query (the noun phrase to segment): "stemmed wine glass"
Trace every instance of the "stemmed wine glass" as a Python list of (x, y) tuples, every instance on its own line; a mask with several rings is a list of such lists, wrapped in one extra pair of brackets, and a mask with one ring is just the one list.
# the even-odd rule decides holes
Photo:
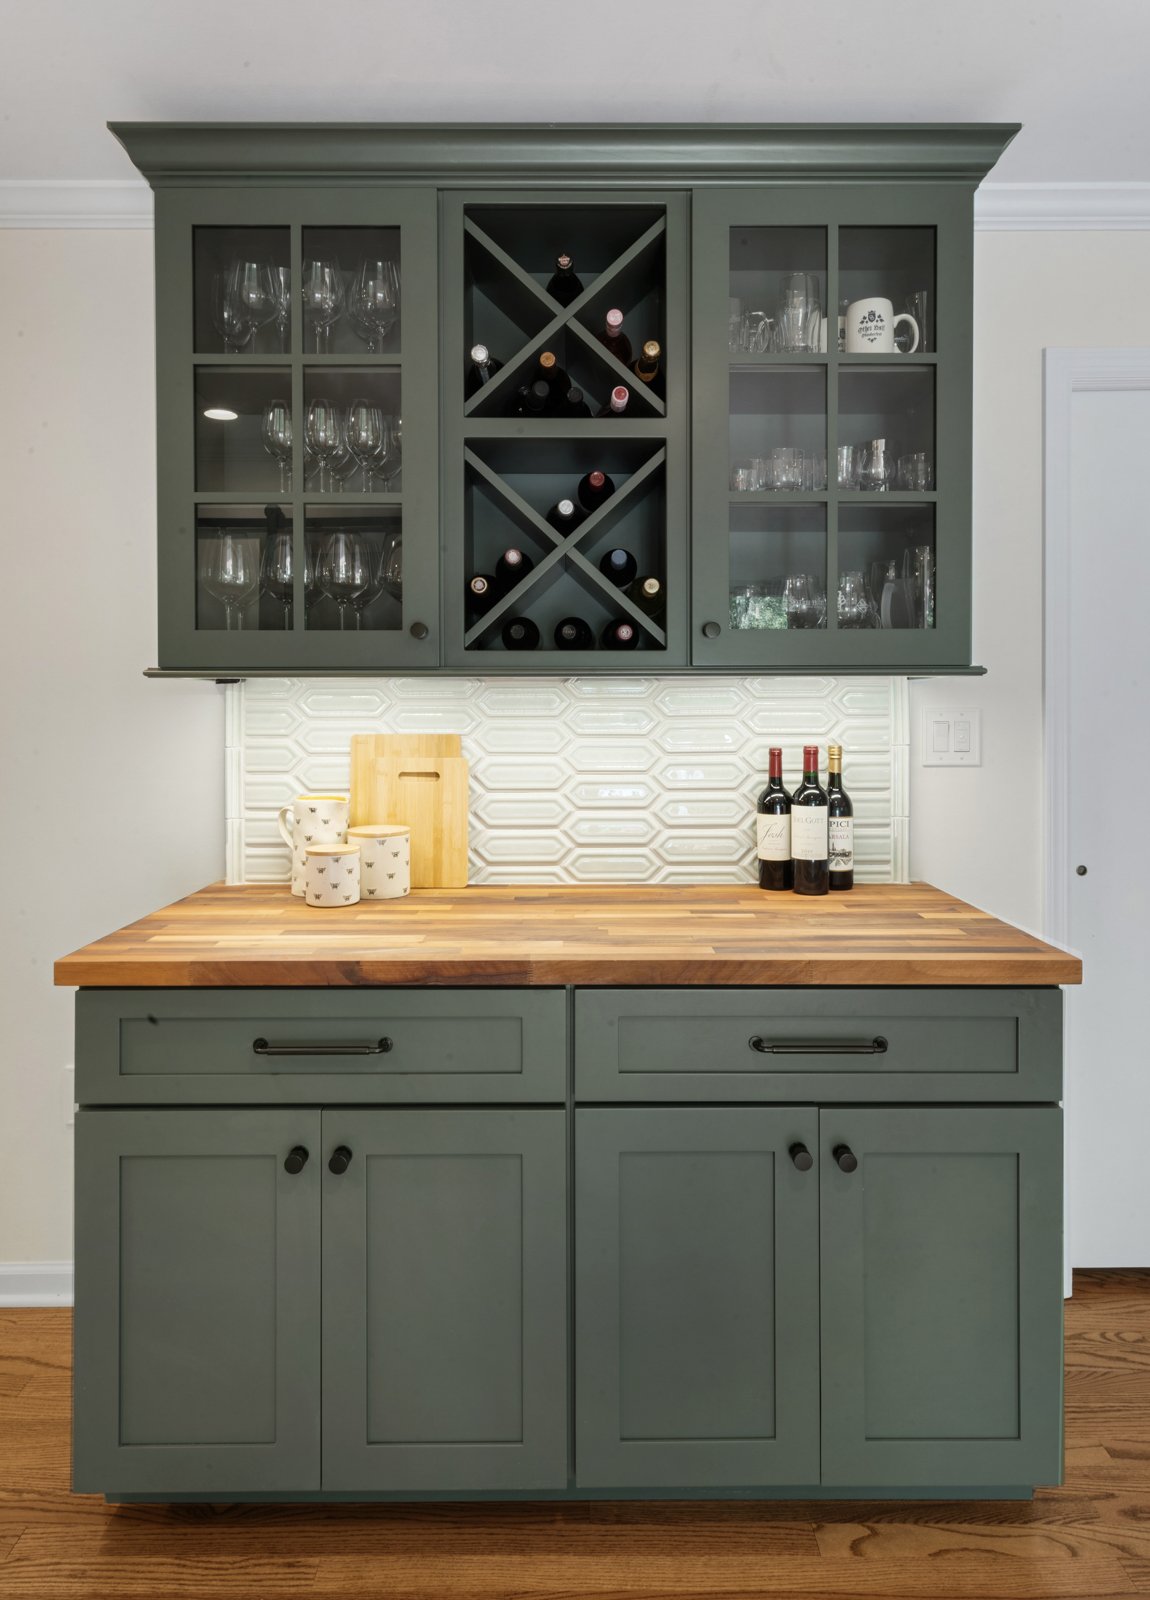
[(267, 535), (261, 565), (261, 576), (264, 590), (279, 602), (283, 608), (285, 630), (291, 630), (293, 623), (294, 584), (295, 575), (293, 537), (290, 528), (281, 528)]
[(319, 582), (321, 588), (338, 606), (341, 630), (346, 629), (347, 610), (368, 587), (371, 580), (370, 554), (363, 540), (352, 532), (336, 529), (325, 540), (319, 562)]
[(239, 354), (252, 338), (254, 324), (236, 293), (231, 272), (213, 273), (211, 289), (211, 314), (214, 327), (222, 339), (225, 354)]
[(206, 592), (221, 602), (224, 608), (226, 630), (243, 630), (243, 609), (257, 588), (259, 573), (252, 538), (224, 529), (213, 537), (201, 539), (199, 549), (199, 580)]
[(239, 260), (232, 263), (229, 269), (229, 292), (244, 318), (251, 323), (253, 332), (276, 318), (276, 291), (271, 267), (265, 263)]
[(290, 268), (281, 266), (271, 268), (273, 292), (275, 304), (274, 317), (278, 335), (280, 354), (287, 353), (289, 348), (291, 297), (291, 279)]
[(352, 280), (349, 303), (349, 314), (356, 332), (367, 344), (370, 353), (380, 353), (380, 347), (398, 320), (400, 287), (398, 270), (394, 262), (386, 259), (363, 258)]
[(352, 605), (355, 616), (355, 630), (361, 630), (364, 610), (384, 592), (384, 564), (385, 558), (381, 552), (376, 550), (366, 537), (361, 539), (368, 565), (369, 579), (363, 590), (353, 598)]
[(265, 407), (263, 421), (263, 441), (265, 450), (277, 461), (280, 474), (280, 492), (285, 493), (291, 490), (291, 476), (290, 472), (293, 440), (291, 411), (283, 401), (273, 401)]
[(303, 265), (302, 300), (305, 320), (314, 330), (316, 354), (324, 353), (329, 349), (331, 327), (338, 319), (344, 309), (345, 293), (342, 276), (338, 262), (334, 260), (307, 260)]
[(383, 473), (385, 485), (388, 489), (399, 486), (395, 483), (402, 470), (402, 418), (399, 414), (385, 417), (386, 444), (381, 463), (387, 468)]
[(380, 565), (381, 589), (397, 601), (402, 601), (402, 532), (398, 528), (387, 533), (384, 539)]
[(348, 410), (346, 440), (348, 449), (362, 470), (362, 490), (365, 494), (372, 486), (373, 469), (380, 463), (380, 453), (386, 442), (385, 419), (381, 410), (363, 398), (351, 401)]
[(334, 475), (334, 466), (338, 459), (345, 454), (345, 443), (338, 409), (330, 400), (317, 398), (309, 405), (306, 421), (305, 436), (308, 449), (317, 461), (319, 474), (318, 491), (323, 493), (325, 488), (324, 477), (326, 468), (328, 473), (327, 489), (331, 490), (331, 480)]

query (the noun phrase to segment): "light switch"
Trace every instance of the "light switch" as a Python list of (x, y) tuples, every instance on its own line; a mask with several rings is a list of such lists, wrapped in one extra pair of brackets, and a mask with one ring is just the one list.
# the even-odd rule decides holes
[(924, 710), (921, 747), (921, 764), (925, 766), (981, 766), (981, 712), (973, 709), (935, 710)]
[(950, 750), (950, 724), (948, 720), (935, 718), (932, 723), (932, 734), (931, 747), (934, 752), (941, 754)]
[(956, 719), (953, 725), (954, 735), (954, 752), (959, 753), (970, 753), (970, 720), (964, 719)]

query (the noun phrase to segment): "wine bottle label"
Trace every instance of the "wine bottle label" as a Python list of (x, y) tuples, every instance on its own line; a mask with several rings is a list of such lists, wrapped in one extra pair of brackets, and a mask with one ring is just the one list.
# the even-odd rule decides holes
[(791, 813), (791, 853), (795, 860), (824, 861), (828, 859), (828, 812), (825, 806), (795, 806)]
[(787, 814), (757, 814), (757, 854), (759, 860), (786, 861), (791, 859), (791, 816)]
[(842, 817), (829, 820), (829, 866), (831, 871), (852, 871), (854, 866), (853, 849), (853, 818)]

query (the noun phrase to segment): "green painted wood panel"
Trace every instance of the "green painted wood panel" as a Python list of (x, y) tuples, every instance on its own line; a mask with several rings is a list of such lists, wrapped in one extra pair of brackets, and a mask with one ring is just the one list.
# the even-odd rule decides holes
[[(1061, 1095), (1062, 997), (1059, 989), (646, 989), (578, 989), (575, 1004), (576, 1096), (584, 1101), (837, 1101), (1055, 1101)], [(829, 1044), (826, 1054), (763, 1055), (750, 1045), (752, 1037), (775, 1043)], [(834, 1043), (865, 1043), (884, 1038), (888, 1048), (880, 1055), (835, 1053)]]
[[(1062, 1288), (1061, 1231), (1061, 1113), (1056, 1107), (911, 1109), (842, 1107), (820, 1111), (822, 1355), (822, 1480), (824, 1484), (1052, 1484), (1061, 1481)], [(844, 1142), (859, 1160), (856, 1172), (842, 1172), (831, 1153)]]
[(581, 1489), (672, 1486), (705, 1487), (818, 1481), (817, 1259), (817, 1173), (797, 1171), (786, 1152), (794, 1141), (816, 1148), (817, 1115), (811, 1108), (581, 1109), (576, 1115), (576, 1481)]
[[(189, 1492), (315, 1489), (320, 1481), (319, 1247), (320, 1243), (319, 1112), (302, 1110), (81, 1111), (76, 1124), (76, 1276), (73, 1488), (81, 1492)], [(295, 1145), (304, 1145), (312, 1156), (300, 1174), (286, 1173), (283, 1160)]]
[(560, 1110), (379, 1111), (348, 1109), (323, 1112), (324, 1160), (340, 1144), (353, 1150), (352, 1162), (341, 1176), (324, 1169), (324, 1489), (489, 1490), (565, 1487), (567, 1481), (566, 1376), (566, 1118)]
[[(81, 1104), (176, 1103), (189, 1104), (359, 1102), (414, 1103), (562, 1101), (566, 1092), (566, 998), (564, 990), (445, 990), (363, 989), (81, 991), (77, 996), (77, 1097)], [(323, 1044), (376, 1043), (384, 1036), (393, 1042), (387, 1053), (355, 1057), (322, 1054)], [(270, 1057), (257, 1054), (252, 1045), (260, 1037), (274, 1044), (317, 1044), (316, 1054)]]

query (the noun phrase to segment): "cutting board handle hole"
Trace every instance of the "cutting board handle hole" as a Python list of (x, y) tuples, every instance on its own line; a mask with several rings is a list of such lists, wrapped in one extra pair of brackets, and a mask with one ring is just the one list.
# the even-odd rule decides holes
[(414, 779), (430, 780), (436, 782), (440, 781), (440, 773), (433, 771), (419, 772), (401, 771), (398, 775), (401, 780)]

